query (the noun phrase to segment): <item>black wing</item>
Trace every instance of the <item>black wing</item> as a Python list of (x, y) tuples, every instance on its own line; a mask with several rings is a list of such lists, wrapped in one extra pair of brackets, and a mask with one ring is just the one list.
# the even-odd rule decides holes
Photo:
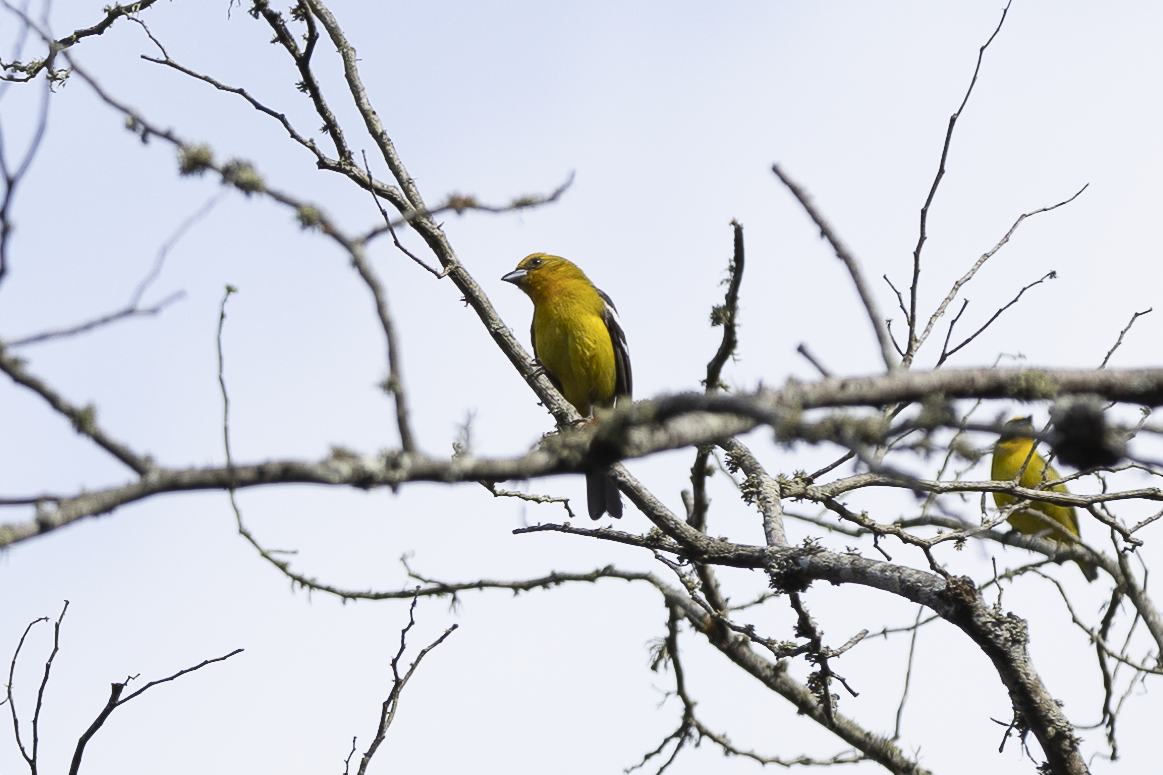
[(603, 318), (611, 338), (615, 357), (616, 373), (615, 396), (632, 398), (632, 374), (628, 347), (625, 334), (623, 329), (615, 306), (609, 296), (599, 290), (598, 292), (604, 303)]

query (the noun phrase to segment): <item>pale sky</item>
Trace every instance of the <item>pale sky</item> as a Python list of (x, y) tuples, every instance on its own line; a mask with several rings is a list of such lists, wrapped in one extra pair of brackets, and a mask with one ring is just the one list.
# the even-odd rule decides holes
[[(364, 86), (430, 206), (457, 192), (496, 205), (575, 181), (558, 203), (519, 214), (444, 216), (452, 247), (526, 346), (531, 303), (499, 278), (528, 253), (543, 251), (571, 258), (617, 303), (630, 343), (637, 399), (697, 388), (720, 337), (707, 315), (722, 298), (733, 217), (744, 223), (747, 249), (738, 357), (724, 377), (738, 391), (818, 376), (796, 349), (803, 342), (836, 375), (865, 375), (883, 368), (871, 328), (844, 269), (770, 169), (776, 161), (808, 191), (861, 262), (883, 312), (903, 327), (891, 288), (908, 286), (921, 206), (933, 181), (946, 129), (1002, 8), (990, 3), (412, 3), (330, 2), (358, 54)], [(75, 741), (104, 705), (110, 683), (138, 673), (142, 684), (241, 647), (245, 653), (150, 691), (117, 711), (86, 749), (83, 773), (339, 772), (355, 735), (361, 752), (373, 736), (408, 602), (352, 603), (295, 590), (238, 535), (226, 494), (161, 496), (15, 546), (0, 556), (0, 664), (5, 664), (29, 621), (69, 606), (41, 720), (42, 771), (66, 771)], [(948, 365), (989, 366), (1002, 353), (1042, 366), (1097, 367), (1133, 314), (1160, 304), (1158, 237), (1163, 8), (1155, 4), (1015, 1), (961, 118), (929, 222), (921, 295), (924, 318), (980, 254), (993, 248), (1020, 215), (1086, 192), (1068, 206), (1027, 220), (967, 288), (961, 335), (974, 331), (1024, 286), (1056, 270)], [(186, 294), (160, 315), (20, 352), (30, 368), (78, 405), (94, 403), (103, 428), (170, 467), (224, 464), (215, 334), (224, 286), (232, 284), (224, 341), (235, 460), (322, 459), (334, 445), (369, 454), (397, 444), (391, 401), (376, 386), (386, 373), (384, 349), (368, 291), (329, 240), (301, 230), (286, 207), (229, 191), (172, 246), (145, 302)], [(486, 591), (420, 601), (405, 663), (453, 622), (460, 628), (426, 658), (407, 690), (372, 772), (620, 773), (658, 745), (680, 720), (671, 674), (649, 672), (649, 642), (665, 634), (666, 610), (653, 588), (609, 580), (519, 595)], [(174, 150), (156, 139), (145, 145), (76, 77), (51, 95), (48, 134), (13, 204), (8, 276), (0, 287), (0, 340), (81, 322), (124, 305), (177, 229), (223, 190), (210, 178), (179, 178)], [(247, 524), (267, 547), (294, 550), (293, 569), (328, 584), (360, 590), (408, 588), (401, 554), (418, 573), (445, 581), (516, 579), (606, 566), (670, 573), (643, 551), (560, 534), (511, 535), (517, 526), (565, 519), (561, 507), (495, 499), (477, 485), (419, 485), (368, 493), (300, 486), (244, 491), (237, 497)], [(381, 239), (370, 253), (391, 301), (420, 448), (444, 455), (469, 421), (477, 455), (521, 455), (554, 425), (449, 281), (437, 281)], [(273, 122), (238, 98), (139, 57), (159, 53), (139, 26), (125, 19), (71, 51), (108, 92), (185, 139), (252, 162), (270, 185), (315, 203), (351, 231), (370, 229), (380, 218), (368, 194), (324, 171)], [(935, 772), (1033, 773), (1016, 740), (997, 753), (1011, 708), (995, 671), (965, 637), (940, 621), (921, 630), (899, 744)], [(294, 68), (265, 25), (229, 3), (164, 2), (140, 16), (175, 61), (249, 92), (326, 146)], [(109, 487), (133, 477), (31, 394), (0, 379), (0, 497)], [(687, 632), (681, 644), (701, 719), (741, 747), (786, 757), (838, 754), (845, 746)], [(1028, 576), (1006, 589), (1001, 605), (1029, 622), (1034, 663), (1074, 724), (1098, 723), (1103, 689), (1093, 650), (1050, 584)], [(866, 640), (834, 665), (861, 694), (838, 707), (877, 733), (891, 733), (904, 679), (908, 635)], [(917, 609), (877, 591), (816, 585), (805, 597), (833, 647), (860, 631), (911, 625)], [(1157, 758), (1160, 693), (1137, 689), (1123, 706), (1117, 764), (1094, 759), (1095, 771), (1144, 772)], [(711, 479), (710, 533), (760, 544), (762, 523), (721, 472)], [(0, 86), (0, 122), (8, 163), (21, 158), (43, 90), (39, 84)], [(678, 513), (694, 450), (630, 462), (627, 467)], [(1032, 558), (1023, 551), (976, 543), (939, 559), (979, 582)], [(748, 436), (772, 474), (815, 469), (843, 453), (835, 448), (777, 447), (765, 430)], [(375, 156), (345, 95), (334, 47), (321, 40), (314, 61), (353, 146)], [(1137, 321), (1110, 366), (1157, 366), (1163, 308)], [(27, 719), (52, 632), (43, 624), (29, 638), (16, 676), (19, 708)], [(758, 772), (709, 743), (683, 751), (668, 772)], [(1111, 589), (1106, 576), (1088, 587), (1070, 565), (1050, 567), (1091, 625)], [(57, 1), (48, 17), (56, 37), (98, 22), (103, 2)], [(917, 511), (911, 495), (857, 494), (847, 502), (884, 523)], [(793, 614), (778, 600), (752, 619), (769, 638), (792, 639)], [(724, 586), (738, 603), (765, 589), (763, 574), (721, 569)], [(580, 475), (507, 486), (582, 500)], [(836, 551), (857, 542), (790, 520), (789, 539), (817, 536)], [(0, 10), (0, 58), (11, 61), (19, 23)], [(0, 773), (25, 767), (0, 725)], [(1081, 730), (1086, 756), (1108, 752), (1100, 730)], [(631, 506), (618, 528), (644, 534), (650, 523)], [(1150, 527), (1141, 557), (1152, 568), (1160, 527)], [(924, 568), (923, 556), (894, 544), (894, 560)], [(911, 472), (933, 476), (939, 459), (912, 458)], [(31, 510), (6, 508), (0, 522), (25, 521)], [(1118, 514), (1131, 522), (1150, 511), (1130, 504)], [(976, 520), (978, 500), (949, 503)], [(1083, 524), (1083, 536), (1102, 540), (1098, 524)], [(1021, 407), (990, 406), (987, 420)], [(43, 56), (30, 40), (18, 58)]]

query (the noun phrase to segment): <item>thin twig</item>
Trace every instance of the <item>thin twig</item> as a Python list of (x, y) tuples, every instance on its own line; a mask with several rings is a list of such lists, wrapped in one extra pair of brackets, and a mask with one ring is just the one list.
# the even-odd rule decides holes
[[(375, 193), (374, 189), (369, 188), (374, 203), (385, 223), (386, 230), (390, 235), (396, 248), (407, 256), (414, 262), (433, 275), (438, 278), (444, 277), (445, 273), (430, 266), (414, 253), (405, 247), (400, 241), (390, 217), (381, 202), (381, 198)], [(365, 171), (369, 180), (373, 179), (365, 150), (362, 154)], [(368, 234), (362, 239), (366, 245), (373, 235)]]
[(921, 253), (927, 237), (927, 219), (929, 210), (945, 172), (948, 155), (956, 122), (967, 104), (980, 72), (985, 52), (1001, 30), (1010, 6), (1008, 1), (997, 26), (992, 34), (980, 48), (977, 61), (971, 81), (960, 106), (950, 117), (940, 158), (939, 167), (928, 195), (920, 213), (920, 225), (918, 242), (913, 254), (913, 273), (910, 294), (910, 310), (906, 315), (908, 327), (908, 339), (904, 361), (906, 367), (911, 361), (924, 337), (919, 340), (916, 335), (917, 319), (917, 306), (919, 294), (919, 277), (921, 269)]
[(797, 348), (797, 352), (801, 354), (820, 374), (823, 378), (829, 378), (833, 376), (822, 364), (808, 349), (806, 343), (800, 343)]
[(482, 481), (479, 483), (495, 497), (506, 497), (515, 498), (523, 501), (540, 504), (561, 504), (566, 511), (569, 518), (573, 519), (577, 515), (572, 511), (569, 498), (501, 489), (493, 482)]
[[(48, 56), (42, 59), (33, 60), (27, 66), (16, 63), (4, 65), (3, 69), (23, 73), (21, 76), (0, 75), (0, 80), (18, 82), (26, 82), (31, 80), (42, 71), (47, 70), (50, 78), (54, 76), (54, 62), (57, 54), (86, 38), (103, 34), (118, 19), (145, 10), (154, 4), (157, 0), (137, 0), (129, 5), (114, 4), (105, 8), (106, 17), (91, 27), (76, 30), (69, 35), (50, 42)], [(18, 12), (7, 0), (3, 0), (4, 7), (13, 12)]]
[(694, 727), (694, 702), (687, 693), (684, 670), (678, 646), (678, 628), (685, 615), (681, 607), (670, 605), (668, 609), (667, 635), (660, 645), (658, 655), (654, 658), (652, 667), (656, 670), (663, 665), (669, 664), (675, 674), (675, 689), (673, 693), (684, 705), (678, 728), (666, 736), (658, 746), (644, 755), (640, 762), (623, 770), (627, 775), (643, 767), (652, 759), (664, 752), (669, 743), (674, 742), (674, 747), (669, 757), (661, 765), (654, 775), (661, 775), (676, 759), (681, 750), (691, 738), (691, 733)]
[[(1049, 212), (1071, 203), (1087, 189), (1088, 183), (1072, 196), (1053, 205), (1045, 207), (1020, 215), (1001, 239), (988, 251), (980, 256), (967, 272), (953, 284), (945, 297), (931, 316), (924, 331), (917, 339), (913, 354), (905, 360), (911, 362), (917, 350), (928, 338), (939, 319), (944, 315), (948, 307), (956, 298), (964, 286), (973, 278), (986, 262), (1008, 243), (1018, 228), (1026, 219), (1042, 213)], [(955, 319), (947, 332), (945, 350), (952, 333), (952, 329), (956, 322)], [(969, 302), (965, 301), (957, 316), (959, 319)]]
[(943, 351), (937, 363), (938, 368), (950, 357), (970, 343), (982, 333), (1003, 313), (1018, 302), (1025, 292), (1049, 279), (1053, 279), (1057, 277), (1056, 271), (1051, 271), (1039, 279), (1023, 287), (1011, 301), (998, 310), (978, 329), (954, 348)]
[[(41, 102), (37, 116), (35, 129), (32, 133), (25, 151), (19, 163), (12, 169), (8, 163), (3, 133), (0, 131), (0, 174), (4, 181), (3, 197), (0, 201), (0, 285), (7, 275), (9, 241), (13, 228), (10, 218), (16, 199), (16, 193), (38, 152), (46, 135), (50, 95), (52, 88), (52, 82), (49, 78), (42, 89)], [(11, 8), (6, 0), (5, 6)]]
[(738, 343), (738, 334), (739, 294), (745, 266), (745, 255), (742, 224), (734, 220), (730, 223), (733, 230), (733, 256), (728, 267), (728, 288), (722, 305), (714, 308), (711, 314), (711, 325), (723, 327), (723, 335), (717, 351), (707, 366), (706, 377), (703, 382), (708, 393), (713, 393), (723, 388), (721, 377), (722, 370), (728, 360), (735, 356)]
[[(15, 683), (14, 675), (19, 656), (28, 635), (34, 626), (39, 623), (49, 621), (49, 617), (39, 617), (28, 624), (20, 639), (10, 662), (10, 667), (6, 691), (6, 701), (9, 707), (14, 729), (14, 736), (19, 750), (29, 767), (33, 775), (37, 774), (37, 765), (35, 743), (31, 755), (26, 748), (21, 737), (19, 718), (13, 691)], [(66, 610), (69, 601), (65, 601)], [(41, 692), (43, 694), (43, 682)]]
[(357, 272), (371, 292), (375, 303), (377, 316), (385, 338), (389, 373), (383, 384), (384, 389), (393, 397), (396, 411), (397, 431), (400, 437), (401, 448), (407, 453), (415, 451), (416, 445), (410, 423), (407, 398), (403, 380), (400, 350), (396, 337), (395, 328), (387, 303), (387, 296), (382, 284), (366, 258), (362, 244), (354, 244), (350, 251), (351, 261)]
[(6, 348), (0, 343), (0, 371), (8, 375), (14, 382), (38, 395), (58, 413), (70, 421), (75, 430), (88, 438), (140, 476), (143, 476), (155, 468), (152, 459), (136, 454), (127, 445), (112, 438), (97, 425), (95, 408), (92, 404), (81, 408), (73, 405), (47, 383), (26, 371), (23, 360), (6, 353)]
[(393, 684), (388, 697), (382, 704), (380, 720), (375, 737), (361, 758), (360, 764), (356, 775), (365, 775), (367, 768), (379, 747), (385, 739), (387, 731), (394, 719), (398, 709), (401, 693), (426, 655), (442, 643), (459, 625), (454, 623), (440, 635), (437, 639), (421, 650), (405, 674), (401, 676), (399, 669), (399, 663), (405, 651), (407, 634), (415, 624), (414, 613), (418, 600), (414, 598), (409, 610), (409, 623), (400, 631), (400, 647), (391, 661)]
[(208, 665), (224, 661), (244, 650), (239, 648), (223, 656), (206, 660), (195, 666), (181, 670), (168, 677), (153, 681), (126, 697), (121, 696), (132, 677), (123, 682), (111, 684), (110, 698), (96, 719), (79, 739), (70, 766), (69, 775), (78, 775), (85, 748), (95, 734), (103, 725), (116, 708), (140, 695), (151, 687), (174, 680), (181, 676), (198, 670)]
[(7, 342), (6, 346), (15, 348), (59, 340), (98, 329), (115, 322), (134, 317), (152, 317), (158, 315), (172, 304), (185, 297), (184, 291), (178, 291), (163, 299), (154, 305), (147, 307), (130, 306), (70, 327), (50, 330)]
[(434, 216), (449, 212), (460, 214), (473, 211), (494, 214), (506, 214), (538, 207), (556, 202), (572, 185), (575, 175), (571, 172), (565, 181), (548, 194), (523, 195), (516, 197), (507, 204), (493, 205), (480, 202), (474, 196), (454, 193), (448, 196), (444, 203), (432, 208), (405, 210), (399, 218), (369, 230), (362, 238), (369, 243), (384, 233), (388, 233), (395, 237), (395, 228), (411, 224), (420, 219), (430, 219)]
[(304, 14), (303, 21), (308, 27), (304, 48), (300, 49), (297, 36), (288, 29), (280, 13), (270, 8), (268, 0), (254, 0), (250, 13), (256, 17), (260, 14), (275, 32), (275, 39), (291, 56), (301, 77), (299, 87), (309, 95), (317, 113), (323, 121), (324, 131), (334, 144), (339, 159), (350, 165), (354, 159), (338, 121), (328, 105), (318, 81), (311, 68), (310, 61), (318, 36), (311, 14)]
[(1101, 630), (1109, 630), (1109, 624), (1104, 620), (1099, 629), (1092, 628), (1082, 621), (1075, 610), (1062, 583), (1038, 569), (1032, 569), (1032, 573), (1046, 580), (1055, 587), (1066, 606), (1072, 622), (1087, 635), (1104, 657), (1112, 659), (1133, 669), (1138, 673), (1159, 675), (1163, 675), (1163, 668), (1150, 666), (1137, 662), (1125, 653), (1113, 648), (1107, 641)]
[(175, 292), (152, 306), (143, 309), (140, 305), (144, 294), (161, 273), (167, 255), (184, 235), (197, 223), (206, 217), (228, 192), (224, 189), (208, 199), (202, 207), (182, 222), (159, 250), (153, 266), (149, 272), (138, 285), (128, 303), (121, 309), (92, 320), (63, 329), (59, 329), (8, 341), (7, 347), (19, 347), (60, 339), (94, 330), (110, 323), (131, 317), (159, 315), (166, 307), (186, 296), (183, 291)]
[[(721, 377), (723, 368), (729, 359), (734, 358), (738, 342), (738, 299), (745, 263), (745, 256), (742, 225), (736, 221), (732, 221), (734, 244), (733, 256), (728, 266), (728, 288), (722, 305), (716, 305), (711, 311), (711, 325), (723, 327), (722, 339), (714, 355), (707, 365), (706, 376), (703, 382), (706, 394), (714, 394), (727, 387)], [(696, 457), (691, 469), (691, 497), (687, 517), (688, 524), (697, 531), (706, 532), (709, 503), (706, 487), (711, 449), (711, 445), (701, 445), (696, 448)]]
[(1112, 347), (1107, 353), (1098, 369), (1105, 369), (1107, 365), (1114, 353), (1121, 345), (1125, 336), (1138, 318), (1153, 311), (1153, 307), (1141, 312), (1135, 312), (1126, 326), (1120, 333), (1118, 339)]
[(182, 676), (200, 669), (209, 665), (224, 661), (244, 651), (242, 648), (237, 648), (222, 656), (215, 658), (205, 660), (197, 665), (180, 670), (173, 674), (164, 678), (155, 680), (148, 683), (136, 691), (118, 701), (117, 705), (122, 705), (140, 695), (152, 687), (172, 681)]
[(194, 71), (171, 59), (160, 42), (153, 35), (141, 19), (131, 19), (140, 25), (148, 36), (161, 50), (163, 59), (143, 54), (139, 56), (143, 60), (168, 67), (195, 79), (206, 83), (221, 91), (237, 95), (243, 99), (256, 110), (275, 119), (284, 129), (292, 140), (310, 151), (317, 157), (322, 157), (322, 153), (313, 139), (306, 138), (297, 131), (284, 114), (271, 109), (248, 93), (245, 89), (227, 85), (210, 76)]
[(34, 763), (38, 762), (39, 740), (39, 728), (40, 716), (43, 709), (45, 691), (47, 687), (53, 662), (60, 649), (60, 636), (61, 626), (70, 602), (66, 600), (54, 625), (53, 640), (53, 646), (49, 656), (46, 661), (42, 680), (38, 690), (36, 703), (31, 725), (32, 729), (32, 758)]
[(879, 311), (876, 301), (861, 272), (858, 261), (847, 249), (815, 206), (806, 191), (788, 177), (778, 164), (773, 166), (773, 172), (790, 191), (820, 230), (822, 235), (831, 245), (835, 254), (846, 266), (871, 322), (877, 339), (886, 368), (891, 372), (896, 368), (897, 364), (884, 319)]
[(918, 606), (917, 617), (911, 628), (911, 636), (904, 685), (895, 718), (894, 731), (892, 740), (900, 740), (903, 714), (909, 691), (916, 650), (917, 635), (925, 609), (923, 606)]

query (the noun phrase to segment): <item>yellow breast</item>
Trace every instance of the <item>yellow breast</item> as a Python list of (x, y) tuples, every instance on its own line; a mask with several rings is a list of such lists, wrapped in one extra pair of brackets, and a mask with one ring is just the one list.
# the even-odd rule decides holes
[[(1060, 479), (1053, 467), (1048, 467), (1043, 457), (1035, 451), (1032, 455), (1033, 439), (1019, 437), (1000, 442), (995, 446), (991, 472), (992, 479), (1003, 481), (1013, 480), (1024, 465), (1019, 484), (1023, 487), (1031, 489), (1046, 489), (1056, 492), (1068, 492), (1062, 483), (1049, 487), (1042, 487), (1043, 483)], [(1061, 526), (1068, 535), (1059, 530), (1047, 537), (1060, 541), (1079, 537), (1078, 519), (1073, 507), (1055, 505), (1042, 501), (1033, 501), (1026, 510), (1016, 512), (1007, 519), (1018, 532), (1029, 535), (1047, 531), (1052, 526), (1039, 513)], [(994, 493), (995, 504), (1001, 509), (1015, 502), (1015, 497), (1002, 493)]]
[(615, 390), (616, 368), (615, 356), (609, 332), (601, 315), (601, 306), (596, 311), (572, 297), (544, 302), (535, 309), (533, 325), (538, 359), (560, 386), (564, 397), (583, 415), (590, 415), (594, 406), (609, 406), (613, 404)]

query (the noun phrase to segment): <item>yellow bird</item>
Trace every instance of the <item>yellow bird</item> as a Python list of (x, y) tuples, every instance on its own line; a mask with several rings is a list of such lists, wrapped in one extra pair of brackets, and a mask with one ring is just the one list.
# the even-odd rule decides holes
[[(503, 276), (503, 280), (514, 284), (530, 297), (535, 308), (530, 333), (534, 353), (553, 383), (582, 416), (590, 416), (597, 407), (611, 407), (618, 398), (630, 398), (632, 391), (632, 377), (626, 339), (613, 303), (607, 295), (596, 288), (578, 267), (566, 259), (536, 252), (521, 260), (515, 270)], [(616, 485), (604, 471), (587, 471), (588, 514), (595, 520), (607, 512), (616, 519), (622, 516), (622, 502)]]
[[(1013, 481), (1021, 474), (1017, 484), (1026, 489), (1047, 489), (1053, 492), (1069, 492), (1062, 482), (1045, 488), (1044, 483), (1058, 480), (1060, 476), (1034, 448), (1033, 425), (1030, 416), (1011, 420), (1005, 424), (1005, 431), (995, 444), (990, 477), (998, 481)], [(1078, 517), (1074, 507), (1057, 505), (1042, 501), (1032, 501), (1029, 505), (1011, 514), (1007, 519), (1014, 530), (1024, 535), (1042, 534), (1050, 540), (1062, 543), (1076, 542), (1080, 537)], [(1012, 495), (994, 492), (994, 501), (1001, 510), (1018, 500)], [(1097, 571), (1091, 563), (1077, 561), (1088, 581), (1097, 579)]]

